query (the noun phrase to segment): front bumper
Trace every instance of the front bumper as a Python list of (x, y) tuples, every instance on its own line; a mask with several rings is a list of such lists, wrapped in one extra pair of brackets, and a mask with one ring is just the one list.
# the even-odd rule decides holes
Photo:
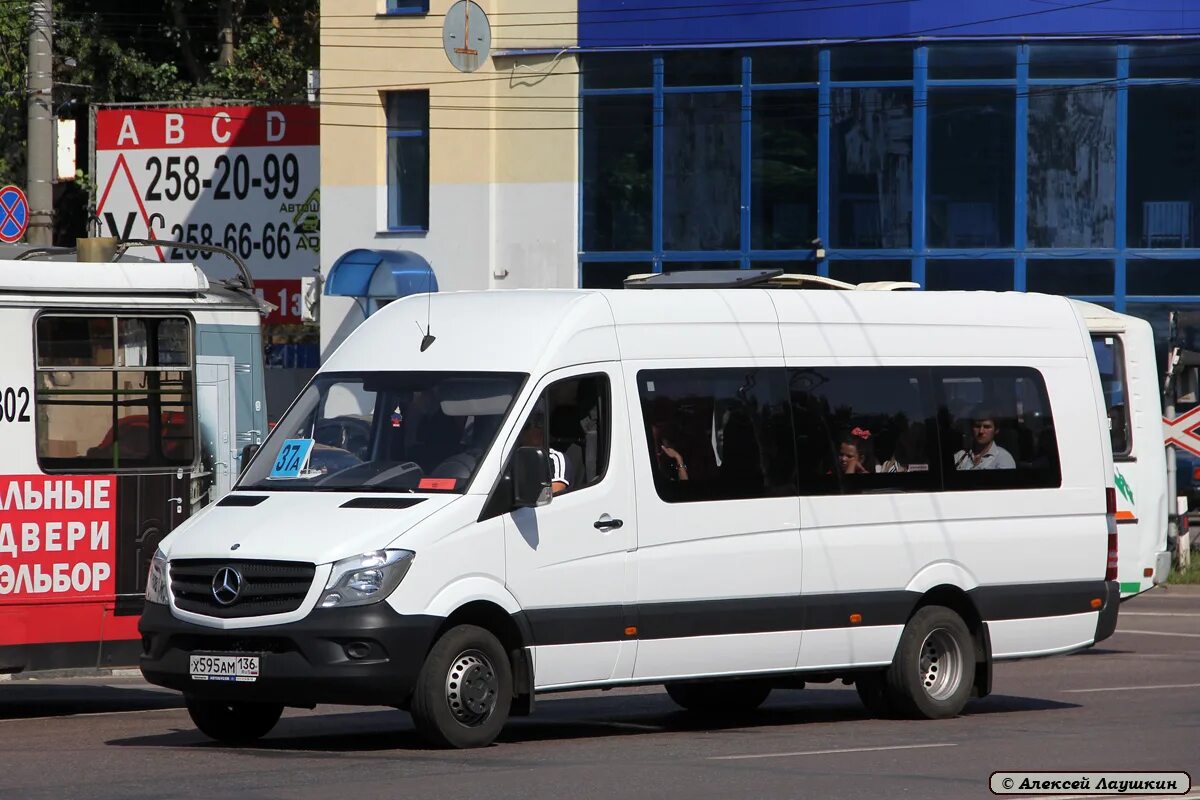
[[(305, 619), (284, 625), (228, 630), (213, 629), (176, 619), (167, 606), (147, 603), (138, 627), (142, 635), (141, 671), (148, 682), (208, 699), (257, 701), (307, 707), (322, 703), (405, 706), (435, 635), (444, 620), (431, 616), (398, 614), (385, 602), (371, 605), (341, 609), (315, 609)], [(254, 682), (238, 683), (193, 680), (189, 674), (189, 656), (194, 653), (230, 653), (260, 656), (259, 678)]]
[(1103, 640), (1109, 638), (1114, 632), (1116, 628), (1121, 597), (1120, 584), (1116, 581), (1106, 581), (1104, 603), (1099, 613), (1094, 643), (1098, 643)]

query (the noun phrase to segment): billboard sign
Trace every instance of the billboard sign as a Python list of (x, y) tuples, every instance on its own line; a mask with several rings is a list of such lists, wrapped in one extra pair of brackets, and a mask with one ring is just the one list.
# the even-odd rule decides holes
[[(284, 106), (254, 106), (99, 108), (96, 113), (94, 177), (97, 189), (97, 213), (108, 235), (124, 238), (166, 239), (223, 246), (240, 255), (256, 278), (294, 278), (312, 275), (319, 262), (319, 112), (314, 106), (292, 105)], [(179, 247), (157, 247), (160, 260), (208, 261), (219, 256)]]

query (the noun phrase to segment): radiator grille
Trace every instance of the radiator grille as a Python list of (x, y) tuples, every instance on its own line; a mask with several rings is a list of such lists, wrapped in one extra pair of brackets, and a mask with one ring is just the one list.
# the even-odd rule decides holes
[[(208, 559), (187, 559), (170, 562), (171, 586), (176, 606), (184, 611), (222, 618), (236, 618), (285, 613), (298, 609), (310, 589), (315, 573), (315, 565), (297, 562)], [(233, 603), (225, 604), (219, 602), (212, 589), (218, 573), (227, 568), (233, 570), (240, 578), (237, 596)]]

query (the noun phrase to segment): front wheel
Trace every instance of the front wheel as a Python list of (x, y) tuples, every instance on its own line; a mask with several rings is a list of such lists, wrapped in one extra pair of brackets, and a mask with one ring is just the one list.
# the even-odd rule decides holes
[(758, 708), (767, 698), (772, 690), (769, 684), (752, 680), (724, 681), (681, 683), (666, 684), (666, 690), (671, 699), (685, 709), (694, 713), (709, 715), (745, 713)]
[(411, 701), (410, 712), (419, 733), (432, 744), (444, 747), (462, 748), (483, 747), (493, 742), (507, 720), (513, 694), (511, 670), (507, 655), (499, 641), (487, 630), (473, 625), (461, 625), (449, 630), (433, 646), (420, 671)]
[(974, 640), (960, 616), (949, 608), (931, 605), (919, 609), (905, 626), (894, 661), (885, 674), (885, 694), (888, 706), (903, 716), (911, 718), (940, 719), (954, 717), (961, 712), (970, 695), (976, 663)]
[(230, 745), (243, 745), (252, 743), (271, 731), (280, 719), (283, 709), (281, 704), (242, 702), (227, 702), (202, 699), (189, 695), (185, 699), (189, 714), (193, 722), (202, 733), (219, 742)]

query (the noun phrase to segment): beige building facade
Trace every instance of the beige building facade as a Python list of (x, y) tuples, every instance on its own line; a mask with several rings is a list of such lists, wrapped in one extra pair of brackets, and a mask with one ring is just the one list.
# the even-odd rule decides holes
[[(474, 72), (460, 71), (448, 56), (443, 34), (461, 35), (464, 9), (447, 0), (429, 0), (428, 9), (388, 9), (398, 0), (325, 0), (321, 9), (322, 273), (326, 275), (342, 254), (358, 248), (405, 251), (423, 258), (432, 268), (440, 291), (575, 285), (577, 280), (578, 228), (578, 67), (574, 47), (576, 6), (573, 0), (480, 0), (466, 9), (479, 38), (484, 14), (490, 31), (490, 50)], [(379, 300), (325, 295), (321, 307), (322, 353), (327, 353), (375, 308)], [(427, 107), (424, 135), (427, 148), (427, 202), (413, 187), (421, 184), (421, 120), (416, 117)], [(397, 107), (405, 109), (402, 120), (388, 110)], [(408, 139), (394, 148), (394, 137)]]

